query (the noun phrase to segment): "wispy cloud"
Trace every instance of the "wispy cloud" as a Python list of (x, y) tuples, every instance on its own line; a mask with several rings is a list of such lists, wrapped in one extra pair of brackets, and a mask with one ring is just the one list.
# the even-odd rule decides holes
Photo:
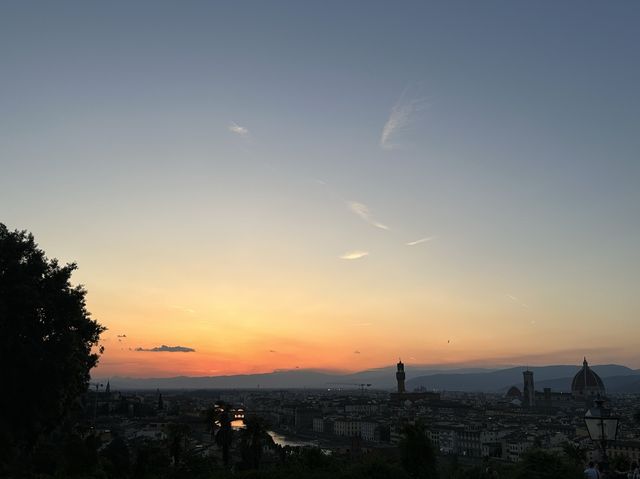
[(231, 122), (228, 128), (230, 132), (237, 134), (241, 136), (247, 136), (249, 132), (247, 128), (239, 125), (234, 122)]
[(340, 259), (349, 260), (354, 260), (361, 259), (369, 255), (369, 253), (365, 251), (356, 250), (354, 251), (350, 251), (345, 253), (339, 257)]
[(382, 130), (380, 141), (380, 146), (384, 149), (392, 149), (397, 145), (393, 143), (395, 138), (410, 127), (414, 119), (415, 114), (425, 108), (427, 104), (425, 98), (410, 98), (406, 89), (392, 108), (389, 117)]
[(136, 348), (135, 351), (142, 352), (195, 352), (195, 349), (189, 347), (179, 346), (172, 346), (163, 345), (147, 349), (140, 347)]
[(525, 309), (529, 309), (530, 307), (529, 305), (523, 302), (517, 297), (511, 294), (506, 294), (507, 299), (508, 298), (515, 303), (519, 303), (521, 307)]
[(436, 238), (434, 237), (436, 236), (428, 236), (430, 237), (425, 237), (417, 240), (405, 243), (408, 246), (413, 246), (421, 244), (427, 242), (431, 241)]
[(374, 218), (369, 209), (365, 204), (353, 201), (347, 202), (347, 204), (350, 210), (366, 222), (375, 227), (385, 230), (389, 230), (389, 227), (382, 223), (381, 223)]

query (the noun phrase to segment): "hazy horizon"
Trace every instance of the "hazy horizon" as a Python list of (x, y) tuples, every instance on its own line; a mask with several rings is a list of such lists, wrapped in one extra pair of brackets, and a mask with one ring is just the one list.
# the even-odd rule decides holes
[[(115, 377), (135, 379), (165, 379), (179, 377), (195, 378), (202, 377), (219, 377), (283, 373), (295, 372), (302, 373), (313, 373), (339, 375), (352, 375), (362, 373), (374, 373), (378, 371), (395, 370), (396, 364), (356, 370), (313, 368), (297, 368), (268, 370), (257, 372), (202, 375), (162, 375), (156, 376), (122, 375), (118, 374), (109, 376), (103, 376), (95, 374), (94, 379), (106, 380)], [(405, 370), (409, 373), (413, 371), (471, 371), (475, 370), (482, 371), (496, 371), (517, 368), (539, 368), (559, 366), (574, 367), (578, 371), (582, 366), (582, 362), (578, 365), (567, 363), (530, 364), (526, 363), (483, 364), (469, 363), (433, 364), (417, 364), (405, 363)], [(625, 364), (611, 363), (590, 363), (589, 366), (595, 368), (610, 366), (619, 366), (626, 367), (633, 371), (640, 371)], [(93, 373), (100, 373), (97, 367)], [(393, 379), (393, 374), (388, 377)]]
[(103, 352), (95, 376), (169, 377), (244, 374), (299, 367), (361, 371), (402, 360), (410, 364), (581, 364), (584, 356), (593, 364), (623, 364), (640, 369), (638, 349), (640, 300), (640, 64), (638, 60), (640, 3), (556, 2), (247, 2), (68, 2), (56, 3), (4, 2), (0, 7), (0, 55), (4, 62), (0, 90), (0, 221), (12, 229), (29, 230), (49, 257), (79, 264), (73, 280), (86, 286), (88, 311), (108, 329), (102, 336)]

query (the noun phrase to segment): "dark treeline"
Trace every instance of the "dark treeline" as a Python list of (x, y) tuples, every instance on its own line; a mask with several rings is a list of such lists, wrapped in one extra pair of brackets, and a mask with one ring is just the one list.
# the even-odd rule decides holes
[(284, 479), (360, 478), (385, 479), (459, 479), (468, 478), (487, 479), (582, 478), (583, 462), (566, 454), (555, 454), (535, 449), (528, 452), (519, 463), (514, 465), (498, 464), (487, 461), (475, 466), (464, 465), (455, 457), (437, 457), (421, 425), (410, 426), (398, 447), (397, 455), (369, 453), (356, 456), (335, 454), (327, 455), (317, 448), (298, 448), (271, 445), (275, 458), (267, 462), (256, 457), (249, 441), (241, 438), (233, 444), (240, 449), (240, 460), (228, 466), (214, 456), (203, 455), (201, 451), (187, 448), (180, 439), (187, 432), (177, 424), (170, 427), (165, 441), (137, 440), (129, 442), (117, 437), (106, 444), (101, 443), (94, 435), (77, 432), (55, 434), (40, 442), (31, 455), (31, 460), (4, 472), (9, 477), (124, 479), (132, 478), (165, 479), (263, 478)]

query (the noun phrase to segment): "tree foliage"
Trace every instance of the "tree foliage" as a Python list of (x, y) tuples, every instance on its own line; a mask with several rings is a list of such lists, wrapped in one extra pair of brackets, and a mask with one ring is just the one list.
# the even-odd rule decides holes
[(254, 469), (258, 469), (260, 464), (264, 446), (273, 446), (273, 440), (268, 432), (268, 424), (264, 419), (258, 416), (249, 416), (245, 421), (245, 428), (240, 431), (240, 445), (242, 458), (246, 465)]
[(187, 443), (189, 436), (190, 429), (188, 425), (180, 423), (171, 423), (167, 425), (167, 443), (170, 456), (172, 459), (174, 464), (179, 464), (182, 457), (187, 448)]
[(628, 457), (624, 455), (616, 454), (611, 458), (610, 463), (610, 468), (616, 471), (627, 471), (630, 469), (631, 463)]
[(586, 463), (587, 451), (578, 445), (572, 442), (565, 442), (563, 445), (563, 453), (567, 458), (571, 462), (577, 466), (582, 466)]
[(42, 435), (52, 431), (64, 418), (80, 395), (87, 390), (90, 370), (97, 364), (98, 356), (94, 349), (104, 328), (89, 316), (85, 301), (86, 291), (80, 286), (72, 286), (70, 278), (77, 265), (72, 263), (62, 266), (55, 259), (49, 260), (35, 242), (33, 236), (23, 231), (9, 231), (5, 225), (0, 223), (0, 365), (0, 382), (3, 386), (0, 409), (0, 466), (23, 454), (29, 453)]
[(435, 450), (429, 439), (424, 424), (419, 423), (406, 425), (404, 429), (404, 434), (399, 444), (401, 456), (402, 464), (404, 468), (410, 476), (421, 479), (432, 479), (438, 476)]
[(227, 410), (228, 405), (224, 404), (221, 404), (221, 410), (218, 414), (217, 420), (220, 425), (220, 427), (215, 435), (215, 441), (218, 447), (222, 449), (223, 464), (228, 467), (230, 460), (230, 449), (233, 439), (233, 432), (231, 424), (231, 418)]
[(539, 449), (533, 449), (524, 454), (517, 466), (513, 478), (516, 479), (579, 479), (583, 477), (581, 468), (579, 468), (570, 460), (560, 455)]

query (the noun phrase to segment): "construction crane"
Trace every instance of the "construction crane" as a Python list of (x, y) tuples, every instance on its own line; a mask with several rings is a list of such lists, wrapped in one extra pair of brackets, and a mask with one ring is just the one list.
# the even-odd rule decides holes
[(357, 386), (360, 390), (363, 395), (364, 393), (367, 387), (368, 388), (372, 386), (372, 384), (370, 383), (350, 383), (336, 382), (334, 383), (328, 383), (329, 385), (348, 386)]

